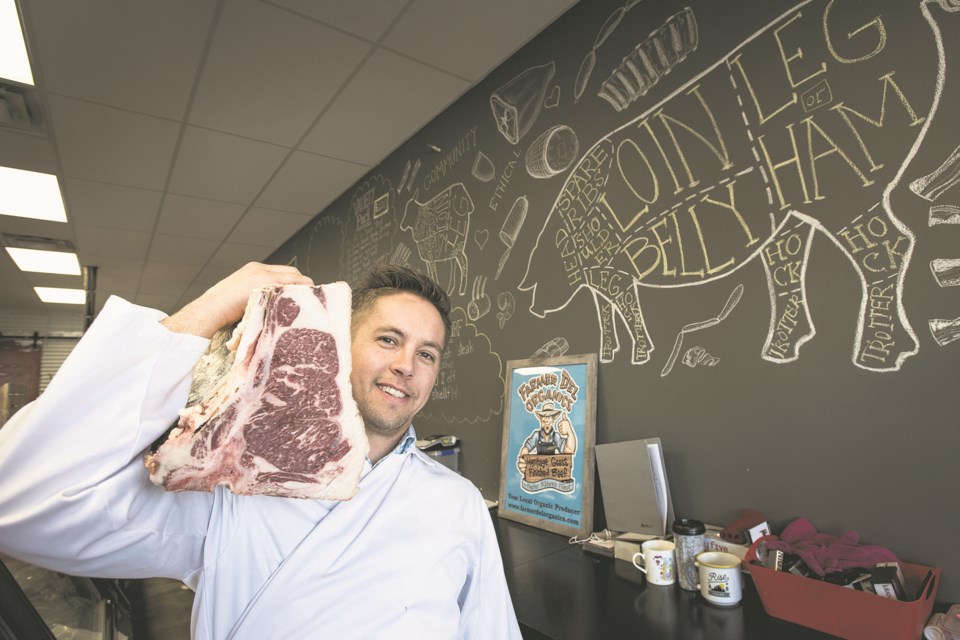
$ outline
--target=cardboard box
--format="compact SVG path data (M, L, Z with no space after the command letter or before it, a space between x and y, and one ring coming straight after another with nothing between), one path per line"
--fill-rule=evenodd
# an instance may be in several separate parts
M742 559L744 558L750 546L732 543L722 539L719 530L711 529L707 529L704 535L705 551L721 551L731 553Z
M905 580L898 562L887 562L877 564L872 573L870 578L875 592L881 596L901 600L908 600L908 595L905 589Z
M585 540L582 546L585 551L607 557L614 558L614 550L615 540Z
M641 544L647 540L656 539L660 537L651 535L632 533L624 533L614 538L614 558L632 563L633 555L641 551Z

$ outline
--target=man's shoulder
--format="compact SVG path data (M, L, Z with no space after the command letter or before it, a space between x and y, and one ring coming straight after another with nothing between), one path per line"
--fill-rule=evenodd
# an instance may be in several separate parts
M407 479L412 492L421 497L428 496L429 514L422 514L426 521L447 523L456 522L460 525L453 530L461 531L464 527L473 532L469 535L477 540L483 528L478 526L482 519L489 517L489 510L480 491L472 481L440 463L420 450L411 453L412 463L408 465L410 474Z
M414 456L418 462L417 466L425 474L424 482L436 483L436 487L443 487L447 490L473 494L478 493L478 489L471 481L439 462L431 456L418 449L414 448L410 455Z

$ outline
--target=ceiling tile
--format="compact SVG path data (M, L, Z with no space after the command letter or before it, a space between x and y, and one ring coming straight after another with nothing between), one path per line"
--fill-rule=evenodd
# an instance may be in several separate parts
M300 145L305 150L368 165L376 164L441 111L452 101L468 88L468 84L464 81L390 52L378 50L365 64L353 81L336 100ZM361 135L366 143L357 145L357 137ZM384 108L385 96L389 96L389 108ZM415 92L409 87L418 87Z
M0 128L0 164L59 175L69 219L68 224L0 216L0 231L74 241L82 264L98 266L97 308L111 292L168 310L192 298L246 262L266 259L280 243L466 90L471 78L479 77L540 29L542 17L534 27L530 14L559 15L572 0L487 0L467 3L432 0L352 0L348 2L317 2L313 0L165 0L161 2L20 0L46 119L46 131L38 135ZM0 254L0 311L26 306L46 316L78 313L75 307L40 303L26 277ZM253 214L239 225L251 204Z
M178 303L180 296L174 295L160 295L138 294L134 302L139 305L162 311L168 314L172 314L178 307Z
M102 183L68 177L65 181L64 189L67 199L67 209L74 222L87 226L110 227L135 231L153 232L162 192Z
M37 286L76 289L83 289L83 282L81 276L75 276L56 274L52 274L28 272L25 275L31 288Z
M252 261L261 262L272 253L273 249L262 246L224 242L213 255L207 267L198 279L199 283L212 269L221 268L227 271L218 273L216 279L210 282L207 286L218 281L233 271Z
M176 308L180 308L201 296L210 286L199 286L195 284L184 292L177 301ZM219 281L219 279L215 281L214 282Z
M235 265L227 266L207 266L203 270L197 277L192 284L181 296L179 302L181 306L200 297L205 291L234 272L238 268L250 260L247 260Z
M201 286L202 288L194 298L202 294L204 290L226 278L237 270L241 266L250 260L236 266L208 266L200 273L195 282L194 287Z
M310 221L311 217L298 214L257 208L251 208L241 220L227 239L229 243L256 245L272 248L279 246Z
M150 233L81 225L75 225L78 245L78 253L114 257L142 260L146 256L150 241ZM83 264L96 264L88 261L82 260Z
M0 282L5 287L9 287L15 285L23 287L30 286L25 272L19 269L5 250L0 250Z
M219 246L220 241L197 238L193 238L155 234L149 251L149 260L159 262L180 262L193 265L204 265Z
M124 281L110 277L100 277L98 273L96 294L95 295L97 304L100 304L108 299L110 295L115 295L129 301L133 301L136 294L137 284Z
M577 0L485 0L481 2L451 2L447 0L417 0L380 44L476 82L544 28L546 15L559 16ZM412 83L408 86L420 86Z
M235 204L171 194L165 197L160 212L155 232L168 235L183 236L214 240L223 240L246 210L246 205Z
M149 189L162 189L165 185L180 127L179 123L58 96L50 96L51 116L65 175L105 182Z
M4 301L6 309L15 309L19 312L30 312L47 313L46 303L41 302L34 289L25 286L17 287L0 284L0 296Z
M282 147L196 127L188 126L185 131L173 172L170 187L170 192L235 203L248 204L255 198L289 152Z
M45 136L0 129L0 166L11 167L31 171L52 174L58 174L56 155L52 141Z
M178 120L183 117L209 28L215 4L214 0L165 0L161 2L132 3L127 0L99 0L95 2L28 2L26 14L37 40L43 84L48 91Z
M171 296L179 299L193 279L182 280L166 278L160 279L149 279L144 278L141 282L138 291L138 295L156 295Z
M201 265L189 264L180 261L172 262L163 262L154 260L150 260L144 265L142 277L144 281L170 279L180 281L186 281L188 284L197 276L201 269Z
M7 273L21 273L19 269L6 251L0 250L0 275L7 275Z
M256 0L234 0L225 6L190 114L190 123L292 147L299 140L371 48L369 43Z
M97 266L97 279L98 289L103 281L115 282L119 281L134 286L139 282L144 262L142 254L135 258L81 253L80 258L81 264Z
M373 41L379 39L386 29L410 0L353 0L349 2L316 2L316 0L274 0L274 4L287 7L294 11L309 16L325 23Z
M256 204L263 207L312 215L319 212L368 171L368 166L302 152L294 152L279 170L258 199Z

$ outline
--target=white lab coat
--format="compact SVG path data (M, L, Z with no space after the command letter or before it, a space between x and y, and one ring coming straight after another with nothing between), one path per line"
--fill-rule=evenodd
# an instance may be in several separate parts
M489 513L476 487L409 444L386 456L373 469L366 463L358 495L346 502L236 496L221 488L214 493L168 493L149 483L141 452L171 424L185 401L193 366L209 343L202 338L169 332L158 323L164 314L112 298L41 397L23 409L0 431L0 550L34 564L77 575L127 577L163 576L182 580L196 590L192 623L194 639L249 638L432 638L520 638Z

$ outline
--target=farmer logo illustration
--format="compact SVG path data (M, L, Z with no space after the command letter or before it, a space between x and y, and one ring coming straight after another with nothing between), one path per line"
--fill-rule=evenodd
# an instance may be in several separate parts
M572 493L577 485L573 477L573 461L578 445L577 436L568 415L576 401L579 388L566 370L561 370L560 375L545 373L520 386L517 390L527 412L536 418L538 425L524 441L517 458L517 467L522 476L520 486L527 493L554 491L561 493Z

